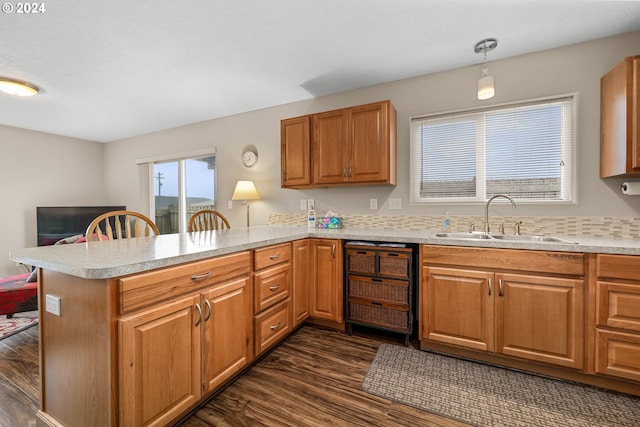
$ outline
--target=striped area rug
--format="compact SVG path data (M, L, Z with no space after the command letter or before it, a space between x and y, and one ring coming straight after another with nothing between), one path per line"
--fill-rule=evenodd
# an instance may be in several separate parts
M368 393L473 425L482 427L505 426L515 427L534 426L619 426L640 427L640 398L560 380L552 379L394 345L382 343L363 382L362 389Z

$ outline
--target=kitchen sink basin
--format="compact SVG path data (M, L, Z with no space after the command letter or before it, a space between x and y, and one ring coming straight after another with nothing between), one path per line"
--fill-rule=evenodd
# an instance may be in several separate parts
M460 232L446 233L436 233L434 237L443 238L465 240L498 240L514 242L550 243L563 244L578 244L576 242L552 236L536 235L514 235L492 234L478 233L480 232L470 233Z
M484 233L473 233L456 232L452 233L436 233L436 237L442 238L461 239L481 240L492 239L492 236Z
M520 241L524 242L547 243L575 244L577 244L577 242L551 236L537 235L491 235L492 238L495 239L507 241Z

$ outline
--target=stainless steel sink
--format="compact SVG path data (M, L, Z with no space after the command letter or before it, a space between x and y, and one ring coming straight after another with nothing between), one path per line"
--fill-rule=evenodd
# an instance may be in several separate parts
M492 238L495 239L507 241L520 241L524 242L547 243L574 244L579 244L576 242L556 237L551 236L537 235L491 235Z
M565 244L579 244L576 242L552 236L536 235L513 235L491 234L487 234L479 232L471 233L460 232L446 233L436 233L435 237L448 239L471 240L498 240L516 242L548 243Z
M455 232L453 233L436 233L436 237L442 238L459 239L466 239L477 240L492 239L492 236L484 233L473 233Z

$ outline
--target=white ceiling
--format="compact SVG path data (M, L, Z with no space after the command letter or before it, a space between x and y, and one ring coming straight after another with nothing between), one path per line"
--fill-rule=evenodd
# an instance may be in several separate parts
M483 62L482 56L473 52L474 43L488 37L498 38L498 48L489 53L489 61L640 29L640 1L550 0L108 0L39 0L47 8L43 14L0 13L0 76L23 79L41 87L41 94L28 98L16 98L0 93L0 124L102 142L106 142L219 117Z

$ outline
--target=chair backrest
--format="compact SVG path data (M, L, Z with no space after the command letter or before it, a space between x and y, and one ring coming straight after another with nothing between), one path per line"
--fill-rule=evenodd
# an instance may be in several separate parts
M87 241L102 240L106 239L109 240L150 236L156 235L160 234L159 230L152 220L140 213L133 211L120 210L105 213L95 218L88 226L86 232L86 237Z
M228 229L230 228L230 224L226 217L218 211L212 210L200 210L192 215L189 222L188 231L200 231L211 230Z

